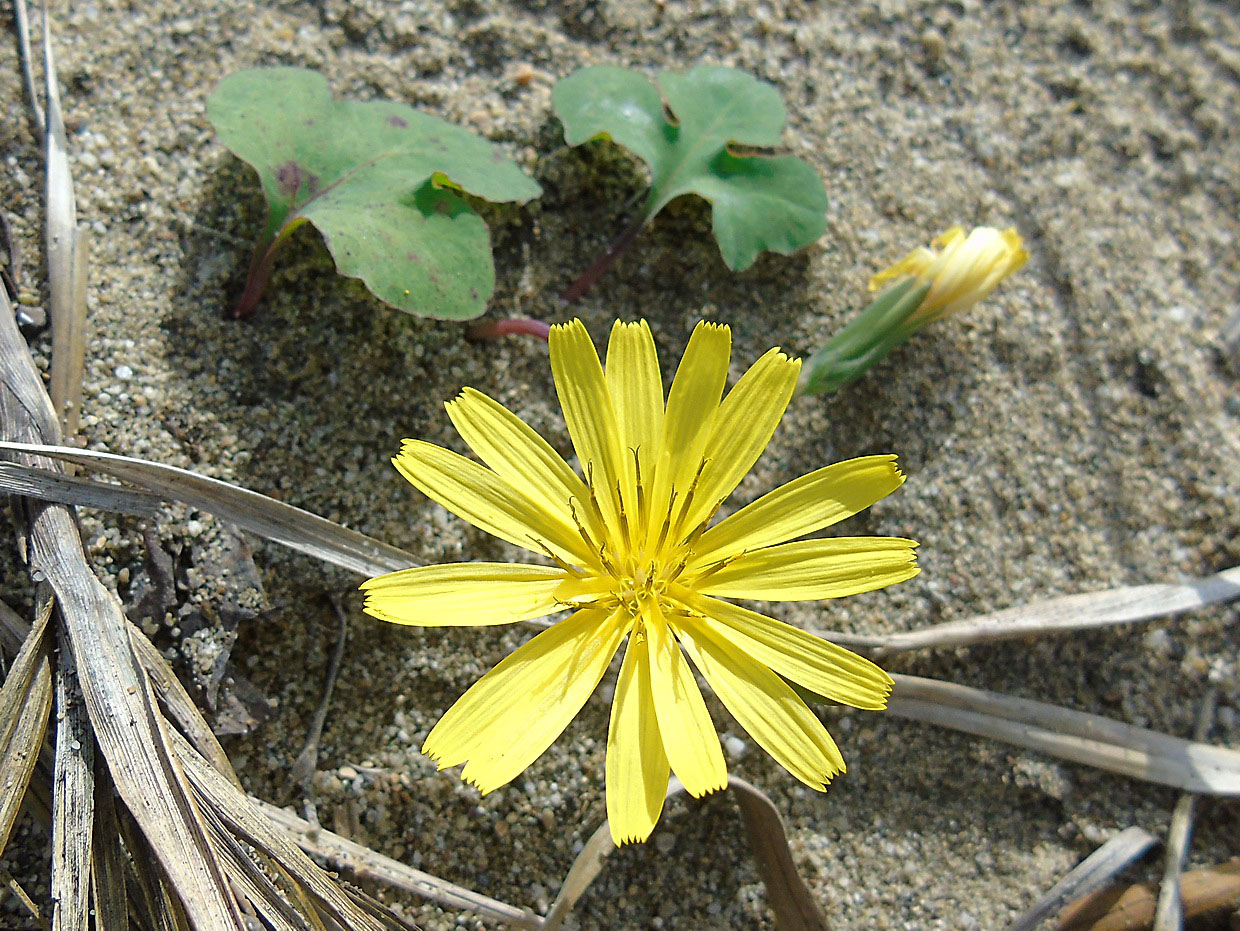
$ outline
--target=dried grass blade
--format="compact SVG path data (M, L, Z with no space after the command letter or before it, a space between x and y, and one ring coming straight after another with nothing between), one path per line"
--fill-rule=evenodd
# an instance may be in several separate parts
M46 121L44 112L39 102L32 64L33 60L29 38L30 36L28 10L25 0L15 0L14 6L15 16L15 24L19 46L19 53L30 106L38 134L43 135L45 131Z
M156 697L173 722L201 755L224 776L239 787L241 783L217 738L204 719L188 693L162 655L140 630L130 623L128 629L135 656L146 673Z
M419 562L413 555L301 509L229 483L187 470L139 459L107 453L56 446L30 446L0 441L0 450L42 455L108 474L172 501L178 501L209 512L246 530L322 560L367 576L380 574L415 565Z
M77 669L91 723L118 790L177 889L196 929L242 928L241 917L162 737L158 716L145 676L134 658L120 605L91 572L83 551L74 515L65 506L28 501L24 509L28 530L28 557L32 574L41 575L51 584L72 644L71 654ZM23 443L58 439L57 419L17 328L6 293L0 288L0 437Z
M57 719L54 771L51 889L54 905L52 931L86 931L90 908L90 877L94 816L94 778L93 767L94 741L76 679L69 663L58 663L55 670ZM61 636L61 652L67 652L69 645L66 637Z
M4 851L20 810L36 764L51 710L53 693L48 632L50 605L39 616L26 638L0 690L0 784L6 788L0 795L0 854Z
M1115 886L1099 890L1073 902L1060 913L1058 931L1147 931L1154 921L1158 883L1148 882L1125 887ZM1225 863L1209 868L1191 871L1183 875L1181 883L1185 918L1192 919L1240 901L1240 859L1233 859Z
M1158 842L1156 837L1138 826L1131 826L1117 833L1078 864L1048 891L1046 895L1009 927L1008 931L1032 931L1069 901L1088 894L1104 886L1116 875L1141 857Z
M0 600L0 650L12 657L16 657L30 632L31 626L7 604Z
M63 473L19 465L11 462L0 462L0 492L70 505L88 507L111 512L150 517L155 514L162 499L157 495L123 486L70 477Z
M238 841L229 833L215 813L208 808L204 812L204 820L207 824L214 845L220 852L228 875L251 906L261 913L263 920L275 931L325 931L323 924L319 921L312 904L305 900L296 886L274 862L268 861L268 873L261 869ZM293 889L292 895L276 886L269 872L282 879ZM292 899L299 899L296 906L292 904Z
M132 901L142 927L156 931L190 931L188 920L180 908L155 855L131 816L125 810L118 810L118 821L125 846L131 855L126 861L129 888L134 894Z
M17 898L35 920L40 922L42 917L38 906L11 874L0 864L0 887L6 890Z
M382 883L450 908L470 911L490 919L504 922L515 928L536 929L542 927L542 920L529 911L482 895L408 866L302 819L290 812L262 800L251 798L251 802L267 815L271 821L286 831L303 850L326 860L331 868L347 872L361 880Z
M545 931L559 931L573 908L602 870L607 857L617 849L611 837L609 822L605 820L588 840L581 851L574 860L564 881L542 924ZM673 777L667 795L668 799L684 788Z
M1191 838L1196 798L1194 793L1185 793L1180 797L1173 811L1166 844L1164 871L1153 926L1154 931L1176 931L1183 926L1184 911L1181 893L1181 876ZM1202 700L1195 725L1194 741L1205 741L1212 725L1218 690L1211 685Z
M125 876L126 856L120 841L120 830L110 783L106 777L106 767L98 754L95 759L95 814L91 877L92 895L96 917L96 927L100 929L124 929L130 926L128 895Z
M329 917L352 931L387 931L386 927L352 902L344 892L249 800L238 788L217 772L179 735L172 734L172 742L197 799L204 808L212 810L228 830L276 862L302 886Z
M70 436L76 433L80 412L85 349L84 267L77 268L77 259L86 257L84 247L79 247L75 200L67 150L67 137L62 116L57 77L50 33L50 17L45 9L43 27L43 49L46 107L45 153L46 159L46 219L45 244L48 266L49 307L52 326L52 357L50 387L52 402L59 417L63 435Z
M1088 713L940 681L897 674L888 710L895 715L939 725L1045 752L1054 756L1135 778L1203 794L1222 796L1240 795L1240 752L1174 737Z
M794 863L781 818L769 797L751 784L735 776L729 776L728 786L740 809L750 847L766 889L769 903L780 931L826 931L828 926L824 915L812 898ZM611 838L609 824L605 820L590 838L571 866L563 884L543 923L544 931L555 931L560 928L577 902L602 870L606 857L617 848ZM679 779L670 779L666 798L671 798L685 791Z
M1199 609L1206 606L1240 598L1240 567L1233 567L1213 575L1177 584L1151 584L1061 597L923 629L879 638L875 656L916 649L956 647L985 642L1131 623Z
M768 902L775 915L777 926L784 931L826 931L828 926L825 916L810 894L794 863L783 823L776 808L767 795L742 779L733 776L729 778L729 786L739 807L759 873L766 888Z

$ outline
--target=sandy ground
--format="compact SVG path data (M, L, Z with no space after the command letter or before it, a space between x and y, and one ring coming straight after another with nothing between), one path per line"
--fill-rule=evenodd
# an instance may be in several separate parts
M282 257L262 313L243 325L220 317L239 287L263 210L252 174L214 142L203 101L220 78L247 65L297 64L322 70L337 95L407 101L496 141L544 184L542 201L490 211L499 282L490 313L560 320L578 312L600 339L614 318L647 317L669 367L700 317L733 325L737 374L772 343L810 352L859 306L868 275L952 224L1017 225L1034 255L1027 268L981 308L929 331L837 398L796 402L740 500L834 459L894 451L910 478L903 489L843 529L920 539L923 575L888 592L775 612L809 626L892 632L1071 592L1200 575L1237 563L1240 402L1216 340L1240 293L1237 204L1240 187L1240 23L1226 2L933 3L667 2L613 0L218 4L97 2L61 5L56 31L82 223L94 236L83 438L89 446L192 467L283 498L440 562L511 555L413 492L386 462L405 435L455 445L440 403L471 384L509 404L563 449L567 444L541 344L517 340L479 347L463 340L463 325L404 317L337 275L317 235L305 228ZM1164 831L1175 794L1015 749L871 713L828 714L851 768L825 796L803 790L713 706L734 751L733 769L769 792L787 821L799 866L837 928L1000 928L1110 833L1133 823ZM322 822L433 873L519 905L545 908L585 837L602 821L606 701L596 695L562 739L516 783L485 798L417 754L422 737L455 696L530 632L396 630L361 616L351 593L351 638L324 736L315 799ZM642 187L641 167L606 144L565 150L549 105L551 83L587 63L617 63L653 73L705 62L733 65L778 86L790 111L786 148L816 164L832 196L828 234L796 257L767 256L742 275L722 265L702 202L675 203L575 311L554 296L628 221L626 202ZM901 658L892 668L1055 702L1185 736L1210 675L1222 686L1215 741L1240 745L1234 607L1138 629ZM274 704L271 719L227 747L252 792L299 804L287 775L319 696L336 626L324 592L350 592L358 580L272 545L254 543L269 610L242 623L232 661ZM771 927L730 801L675 802L649 844L620 851L578 908L579 927ZM0 206L15 225L36 290L40 285L41 157L25 109L14 48L0 48ZM82 519L100 572L132 603L144 570L138 521L88 513ZM1202 804L1193 862L1212 863L1238 853L1235 803ZM224 535L213 518L172 507L159 523L165 541L207 553ZM204 661L192 632L162 628L156 639L186 669ZM474 920L410 901L409 912L426 928L470 926ZM8 866L39 890L34 839ZM204 611L228 594L189 574L190 596ZM10 562L6 597L20 607L30 596Z

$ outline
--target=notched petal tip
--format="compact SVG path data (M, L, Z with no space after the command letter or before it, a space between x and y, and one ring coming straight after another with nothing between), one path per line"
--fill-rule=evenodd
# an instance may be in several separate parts
M645 832L644 834L640 832L632 832L624 836L618 835L612 828L611 835L614 844L618 847L622 847L629 844L646 842L653 831L653 825L651 830Z
M722 781L715 785L698 786L693 788L685 786L686 791L691 797L700 798L726 788L728 784L728 778L725 771Z

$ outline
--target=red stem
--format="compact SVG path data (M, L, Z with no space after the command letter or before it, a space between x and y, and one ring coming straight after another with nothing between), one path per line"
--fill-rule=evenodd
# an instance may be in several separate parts
M242 294L226 316L232 319L244 319L250 317L257 310L267 283L270 277L279 245L282 241L281 237L270 238L264 237L257 245L248 270L246 282Z
M549 338L549 324L528 318L511 318L494 321L486 321L472 325L466 332L466 337L473 341L486 341L495 340L508 335L527 335L547 342Z
M634 241L649 219L644 213L618 237L611 245L581 276L562 292L561 298L568 303L573 303L580 299Z

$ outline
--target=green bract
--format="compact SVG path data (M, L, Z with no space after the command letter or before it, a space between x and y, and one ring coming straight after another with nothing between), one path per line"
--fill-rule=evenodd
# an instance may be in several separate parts
M645 76L619 67L586 67L556 84L552 107L564 126L566 142L575 146L593 138L607 137L629 149L649 166L652 184L641 223L646 224L669 202L682 194L695 193L713 204L713 230L725 262L733 271L748 268L762 250L787 254L816 240L826 229L827 196L815 168L798 158L733 154L729 146L778 147L787 116L776 88L741 72L724 67L702 66L685 73L661 72L657 89ZM665 118L665 103L675 122Z
M526 201L540 194L540 187L492 145L462 129L398 103L334 101L323 76L297 67L244 70L225 79L208 100L207 114L224 146L257 170L268 202L268 223L258 243L244 293L234 312L241 317L255 310L278 247L299 224L309 220L322 235L342 274L361 279L373 294L398 309L418 315L454 320L480 315L495 285L487 226L456 192L464 191L492 201Z

